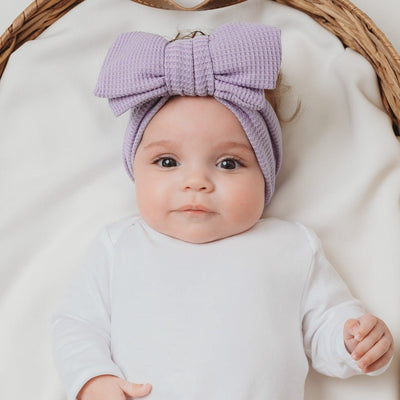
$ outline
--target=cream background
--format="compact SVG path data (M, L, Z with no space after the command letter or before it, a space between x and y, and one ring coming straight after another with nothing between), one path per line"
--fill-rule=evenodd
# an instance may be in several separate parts
M400 181L400 147L382 107L373 70L363 58L351 51L344 51L339 41L303 14L263 0L253 0L223 9L186 13L153 9L124 0L86 0L51 27L37 39L24 45L12 57L0 83L0 322L0 398L21 399L25 398L63 400L63 391L52 363L48 322L55 304L77 270L90 240L103 225L134 212L134 192L121 163L120 149L128 115L115 119L103 99L95 98L91 93L107 48L116 34L123 30L148 30L170 36L175 35L175 28L190 29L199 26L210 31L221 23L242 19L275 24L282 28L284 52L282 68L294 90L284 98L283 110L288 111L299 94L302 102L302 112L297 122L284 127L285 162L278 179L276 195L268 210L268 214L298 220L314 229L322 239L327 255L353 291L370 310L385 320L393 331L398 348L400 333L398 283L400 279L400 226L399 203ZM377 377L357 377L346 380L331 379L311 371L306 390L306 400L349 398L357 400L399 400L399 365L398 352L387 374ZM382 2L360 1L375 10L387 29L392 40L399 42L399 29L395 22L400 4L393 2L384 16ZM0 21L4 27L26 6L27 2L3 0L0 6ZM7 11L11 17L3 24Z

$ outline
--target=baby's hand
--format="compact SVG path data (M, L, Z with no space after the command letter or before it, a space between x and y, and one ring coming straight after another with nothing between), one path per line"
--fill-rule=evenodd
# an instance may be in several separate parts
M394 352L393 339L391 334L388 328L384 322L373 315L369 314L365 314L357 319L350 319L346 321L343 332L345 345L347 350L355 361L358 361L358 367L365 373L373 372L385 366L392 356Z
M146 396L151 392L152 385L148 384L144 385L132 383L124 380L116 376L110 375L102 375L91 379L84 385L77 396L77 400L126 400L127 396L133 396L134 399Z

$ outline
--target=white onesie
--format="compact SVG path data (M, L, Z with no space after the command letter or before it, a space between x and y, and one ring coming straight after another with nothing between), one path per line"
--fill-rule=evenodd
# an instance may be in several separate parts
M304 384L308 370L308 355L317 371L332 376L347 377L361 372L343 345L343 325L348 318L357 318L365 313L358 300L354 299L341 279L326 259L317 236L302 225L273 218L262 219L247 232L206 244L193 244L169 237L150 228L141 217L130 216L107 226L100 231L87 253L84 264L69 291L65 294L52 319L54 360L70 400L74 399L85 382L98 375L111 374L136 383L150 382L153 388L148 400L303 400Z

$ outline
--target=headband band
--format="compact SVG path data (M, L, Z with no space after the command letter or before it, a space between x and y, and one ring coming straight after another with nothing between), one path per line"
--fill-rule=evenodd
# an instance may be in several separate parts
M280 30L274 27L248 22L231 22L218 27L208 36L200 36L171 42L159 35L140 31L124 33L118 36L106 55L94 93L96 96L108 98L110 106L116 116L131 110L130 118L124 139L123 154L126 170L133 181L133 159L147 124L171 96L212 96L235 114L245 131L252 146L265 179L265 203L269 202L274 191L275 179L281 164L281 128L277 117L272 107L265 98L264 89L274 89L281 64L281 49Z

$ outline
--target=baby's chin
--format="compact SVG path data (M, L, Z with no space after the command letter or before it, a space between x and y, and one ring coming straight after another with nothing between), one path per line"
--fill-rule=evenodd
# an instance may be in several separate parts
M142 217L149 227L156 231L169 237L189 243L198 244L202 244L214 242L240 234L248 230L256 224L256 220L248 219L244 221L234 222L228 220L219 214L205 215L185 215L173 213L164 218L154 218L154 215L142 215Z
M202 244L214 242L225 238L231 236L231 235L227 236L221 235L211 235L191 234L181 233L177 235L177 234L174 233L170 236L175 238L189 243L198 244Z
M198 226L197 229L176 229L169 231L161 232L169 236L189 243L198 244L202 244L209 243L224 239L241 233L248 229L235 230L229 231L217 231L205 229L202 229Z

